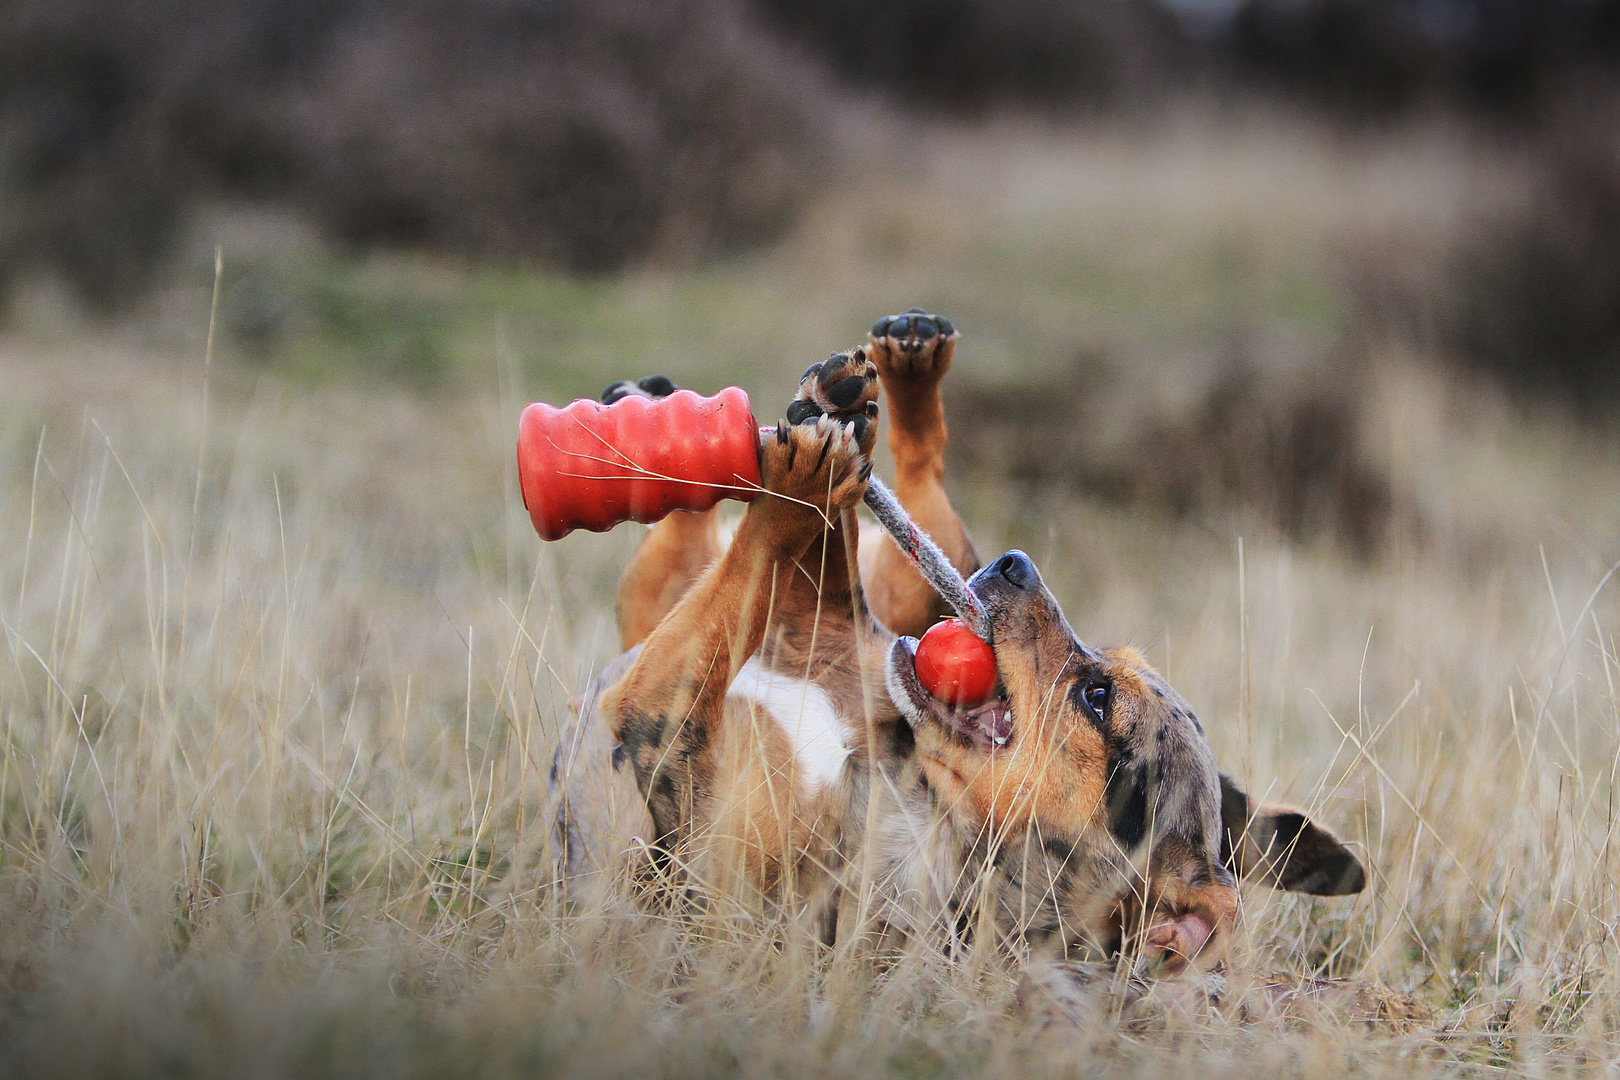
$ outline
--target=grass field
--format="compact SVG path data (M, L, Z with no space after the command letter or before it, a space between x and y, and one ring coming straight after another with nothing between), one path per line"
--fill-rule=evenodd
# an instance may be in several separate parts
M193 272L130 325L89 328L42 289L22 296L0 356L0 1069L16 1076L756 1076L1620 1074L1620 852L1614 816L1620 755L1620 450L1609 440L1462 377L1413 346L1368 332L1352 283L1373 252L1444 247L1478 208L1519 198L1514 168L1438 131L1351 145L1278 121L1168 124L1150 135L1009 130L914 133L841 181L785 246L742 262L592 281L384 256L345 258L272 223L225 216L200 230ZM1416 996L1434 1016L1405 1030L1375 1030L1332 1011L1300 1021L1175 1014L1040 1037L1009 1013L1017 959L987 953L953 968L922 958L880 974L804 948L769 920L684 923L574 911L553 887L544 775L569 694L614 653L611 589L640 527L540 545L518 502L511 447L522 402L593 394L613 379L659 371L703 391L736 382L770 415L805 365L912 303L950 314L966 335L947 393L960 446L953 490L984 555L1016 545L1030 551L1087 642L1138 644L1199 710L1222 764L1256 792L1305 804L1363 851L1372 885L1348 901L1246 893L1242 970L1361 978ZM1313 387L1330 386L1347 458L1383 495L1373 541L1353 546L1332 526L1294 528L1270 496L1176 472L1173 500L1062 480L1097 455L1126 469L1150 447L1194 429L1224 371L1249 373L1237 411L1267 417ZM1008 466L1030 452L1025 407L1054 441L1040 477ZM215 349L208 351L212 246L225 243ZM1352 484L1331 513L1358 515Z

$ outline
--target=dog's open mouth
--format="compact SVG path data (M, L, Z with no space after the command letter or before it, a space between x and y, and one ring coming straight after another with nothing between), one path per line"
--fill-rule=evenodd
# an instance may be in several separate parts
M1007 744L1013 729L1010 705L1004 689L998 685L996 694L983 704L971 707L952 706L928 693L922 686L915 669L915 656L919 639L902 635L892 644L887 664L887 682L891 697L913 728L930 719L935 720L956 737L968 743L989 747L1001 747Z

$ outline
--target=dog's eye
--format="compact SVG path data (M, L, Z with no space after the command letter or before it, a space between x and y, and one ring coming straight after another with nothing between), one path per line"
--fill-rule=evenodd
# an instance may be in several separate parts
M1110 695L1110 688L1107 683L1090 683L1083 692L1083 699L1088 707L1101 719L1108 703Z

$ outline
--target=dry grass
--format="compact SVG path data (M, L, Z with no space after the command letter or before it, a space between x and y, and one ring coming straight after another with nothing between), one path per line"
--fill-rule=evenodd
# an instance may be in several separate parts
M1139 143L1097 135L1080 153L1047 136L1003 133L918 154L929 175L855 182L784 250L743 267L598 285L482 279L449 268L378 271L465 300L477 330L449 330L456 362L432 394L350 378L322 382L221 356L205 374L200 340L28 331L0 349L0 1071L17 1075L948 1075L1613 1073L1620 1064L1620 865L1614 818L1620 750L1620 581L1605 577L1620 550L1620 457L1555 417L1530 421L1481 388L1448 383L1396 349L1373 345L1355 371L1365 453L1388 474L1412 523L1370 558L1352 558L1327 538L1296 544L1241 506L1188 518L1006 488L990 467L963 471L958 494L984 551L1023 545L1042 566L1083 638L1140 644L1200 710L1222 763L1259 791L1304 802L1364 849L1373 885L1354 900L1325 902L1250 892L1239 959L1248 971L1361 977L1416 994L1436 1019L1399 1034L1327 1014L1299 1024L1194 1014L1037 1039L1008 1014L1016 961L985 954L953 967L921 955L883 974L819 954L773 920L613 918L567 908L551 881L543 775L566 699L612 653L611 588L633 528L539 546L518 506L509 452L518 404L657 368L701 386L737 380L769 402L816 352L852 338L877 314L919 301L960 316L977 380L1043 394L1079 349L1103 343L1142 368L1116 400L1166 399L1210 364L1234 310L1282 355L1328 365L1343 325L1326 265L1344 239L1448 227L1447 209L1496 184L1455 148L1337 148L1266 126L1216 137L1176 129ZM185 302L178 322L200 338L207 306ZM515 298L498 334L489 293Z

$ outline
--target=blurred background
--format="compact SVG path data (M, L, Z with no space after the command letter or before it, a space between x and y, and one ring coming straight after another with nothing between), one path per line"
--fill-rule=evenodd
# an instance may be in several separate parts
M987 549L1019 544L1054 561L1069 604L1096 605L1109 634L1158 641L1165 605L1191 619L1229 586L1187 591L1165 560L1201 581L1206 566L1235 570L1240 537L1400 590L1421 570L1462 599L1492 567L1531 565L1549 542L1577 580L1596 580L1620 542L1620 3L1603 0L846 0L811 6L768 0L407 0L4 0L0 13L0 334L8 355L19 471L43 416L105 400L126 406L131 382L194 411L205 354L217 396L244 408L271 387L317 413L354 392L448 415L453 403L494 409L478 453L507 467L508 420L524 400L593 396L610 381L657 372L705 392L741 383L768 419L805 363L858 341L876 317L917 304L948 314L966 334L949 392L955 490ZM1098 567L1117 559L1131 588L1110 594ZM458 433L443 427L419 437L440 458ZM431 557L462 566L466 542L448 540ZM508 561L527 559L530 541L507 530ZM1103 612L1140 585L1153 597Z
M1220 762L1257 792L1304 803L1364 851L1375 884L1352 903L1249 896L1257 970L1369 975L1421 993L1463 1031L1585 1033L1570 1062L1611 1058L1619 998L1615 803L1620 703L1620 0L336 0L0 0L0 642L0 1070L11 1030L65 1053L129 1055L127 1033L142 1031L164 1073L210 1052L215 1012L170 1008L194 978L237 987L238 967L171 960L277 951L309 964L361 964L363 942L401 941L381 985L452 1002L456 987L589 976L524 948L576 956L571 922L548 915L544 771L570 696L617 650L612 586L641 528L539 543L518 500L512 445L521 404L596 395L610 382L659 372L700 391L743 385L763 422L780 415L804 366L860 341L876 318L917 305L948 315L965 335L945 391L952 432L949 486L984 556L1018 545L1032 555L1086 641L1139 645L1202 716ZM280 1024L326 1039L324 998L260 984L223 1007L249 1033ZM572 992L605 1055L644 1052L618 1025L669 990L656 981L610 1008ZM630 937L621 970L656 972Z
M191 388L205 352L221 393L342 386L426 401L568 399L652 371L705 391L740 382L770 415L803 363L858 340L875 317L919 303L952 316L967 340L949 394L959 495L995 544L1044 545L1083 535L1071 518L1115 521L1123 556L1170 537L1224 563L1237 536L1259 537L1365 569L1426 565L1469 575L1552 538L1587 572L1607 566L1617 538L1614 407L1620 399L1620 5L1609 0L848 0L810 6L769 0L408 0L4 0L0 18L0 324L15 375L118 370Z
M1263 502L1291 534L1326 528L1366 551L1381 541L1401 495L1354 454L1355 380L1374 340L1488 376L1512 394L1601 424L1620 392L1620 8L1607 0L844 0L811 6L768 0L605 0L4 0L0 23L0 328L24 336L68 325L195 334L205 322L214 247L223 246L220 353L270 368L432 383L488 358L494 330L546 393L574 393L661 361L679 378L734 378L727 363L689 362L683 351L752 336L751 357L792 361L852 339L878 314L922 300L949 311L981 342L1044 373L1114 388L1142 363L1159 369L1194 351L1210 374L1190 412L1111 439L1132 460L1006 460L1004 468L1030 482L1050 466L1097 497L1189 508L1216 489ZM677 291L675 325L614 289L656 278ZM1260 370L1310 354L1325 359L1282 387ZM560 366L552 345L635 338ZM1015 402L991 393L977 404L992 431ZM1354 520L1321 503L1351 498ZM1073 427L1064 410L1035 424Z

